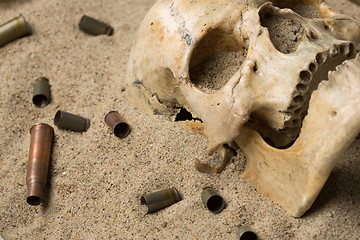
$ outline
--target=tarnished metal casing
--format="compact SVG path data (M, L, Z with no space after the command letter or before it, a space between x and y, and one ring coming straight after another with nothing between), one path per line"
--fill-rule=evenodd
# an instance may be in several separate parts
M110 111L105 117L105 122L112 130L115 135L120 138L124 138L129 135L129 134L131 130L130 126L127 124L125 119L116 111Z
M50 125L43 123L39 123L30 128L30 132L31 136L29 154L27 170L27 174L26 181L28 190L27 197L27 202L31 205L39 205L42 201L44 188L47 182L48 170L50 158L53 135L54 135L54 129Z
M50 88L49 81L48 79L44 77L39 77L41 78L38 78L34 86L33 100L32 98L32 100L35 105L39 107L43 107L47 105L49 103L50 99Z
M211 212L216 213L220 213L225 207L225 200L218 194L216 190L211 187L207 187L205 188L204 188L201 194L202 201L203 203Z
M89 119L76 115L66 112L59 110L56 114L54 118L54 123L58 128L81 132L83 131L87 131L90 125L90 123Z
M236 232L236 239L239 240L257 240L258 238L256 234L252 231L250 227L246 226L242 226L238 228Z
M146 194L141 197L141 205L147 205L148 209L147 213L151 213L159 210L169 206L181 200L181 196L176 188L173 187L168 189L158 191L153 193Z
M349 0L352 2L360 6L360 0Z
M31 29L30 27L22 15L19 16L5 23L0 26L0 47L1 47L8 43L21 37L26 35L31 34Z
M80 29L86 33L96 36L97 35L103 35L101 34L109 35L109 36L113 34L114 31L112 27L109 25L91 17L84 15L80 21L79 26Z

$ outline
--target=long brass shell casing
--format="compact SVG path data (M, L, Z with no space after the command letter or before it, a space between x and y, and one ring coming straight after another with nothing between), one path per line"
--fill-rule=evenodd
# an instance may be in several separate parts
M27 22L26 22L24 17L21 15L1 25L0 26L0 47L1 47L12 41L29 34L31 34L31 29Z
M40 123L31 127L30 132L31 136L28 162L27 171L27 175L26 180L28 191L26 200L28 204L33 205L38 205L43 201L43 196L44 188L47 182L48 170L50 158L53 135L54 135L54 129L49 125L44 123Z

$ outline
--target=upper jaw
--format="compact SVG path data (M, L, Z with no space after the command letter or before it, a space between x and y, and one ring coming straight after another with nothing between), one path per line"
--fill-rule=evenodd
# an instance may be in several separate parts
M250 181L258 191L267 196L280 205L292 215L299 218L309 209L321 190L334 166L341 155L351 143L360 130L360 111L358 107L360 103L360 53L356 58L346 61L329 73L329 80L321 82L312 95L309 106L308 113L304 120L301 133L293 145L284 151L270 146L253 130L245 127L235 141L247 158L247 167L242 176Z
M298 82L294 90L292 99L286 112L287 118L284 124L283 132L290 132L289 138L297 137L299 133L298 131L301 127L302 121L307 114L312 93L317 89L319 84L323 81L327 81L329 72L334 70L345 61L354 58L356 54L354 43L346 42L347 43L335 44L325 51L317 52L313 61L309 62L303 70L299 71L298 78ZM295 128L297 131L291 131Z

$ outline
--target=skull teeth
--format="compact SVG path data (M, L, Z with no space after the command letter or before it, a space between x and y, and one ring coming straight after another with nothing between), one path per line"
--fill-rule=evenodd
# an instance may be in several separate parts
M312 79L312 75L311 72L307 71L301 71L299 75L300 78L302 82L308 83Z
M314 90L317 89L317 85L324 79L320 79L317 73L320 67L325 67L329 65L328 61L332 58L343 59L345 58L345 61L352 58L356 55L356 50L354 44L350 43L342 43L344 44L334 45L326 52L321 52L316 55L315 60L308 65L307 69L300 71L299 76L298 84L296 86L291 104L287 110L286 118L288 119L284 123L284 131L289 138L295 139L299 132L302 125L302 121L307 113L308 104L311 95Z
M340 52L342 55L346 55L350 53L350 46L346 45L342 45L341 47L340 45Z
M331 49L329 51L331 57L336 57L339 53L339 47L337 45L333 45Z
M327 57L326 53L318 53L316 56L316 61L318 65L322 65L326 61Z
M296 90L301 93L305 93L307 90L307 86L301 83L299 83L298 85L297 83Z
M315 63L310 63L309 66L309 70L313 73L317 71L318 67L319 66Z

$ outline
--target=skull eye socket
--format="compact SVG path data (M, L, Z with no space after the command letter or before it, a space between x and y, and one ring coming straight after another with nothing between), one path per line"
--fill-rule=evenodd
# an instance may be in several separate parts
M295 52L299 45L299 39L305 35L305 30L299 22L276 15L272 15L271 12L261 15L261 25L267 28L270 36L271 41L276 49L281 52L287 54Z
M190 62L189 71L190 79L193 84L205 93L213 93L215 92L224 86L240 67L247 54L247 50L242 47L231 33L227 33L219 29L213 29L206 34L196 45L192 53Z
M306 33L304 28L300 22L295 20L295 18L287 17L286 14L279 13L276 9L270 6L266 6L259 11L261 25L267 28L272 42L275 48L279 51L285 54L292 53L296 51L299 45L299 40L305 37ZM301 3L298 3L298 1L274 1L274 6L284 9L289 9L303 17L308 18L320 18L318 9L314 6ZM316 33L311 32L309 37L313 39L319 38L314 34Z

